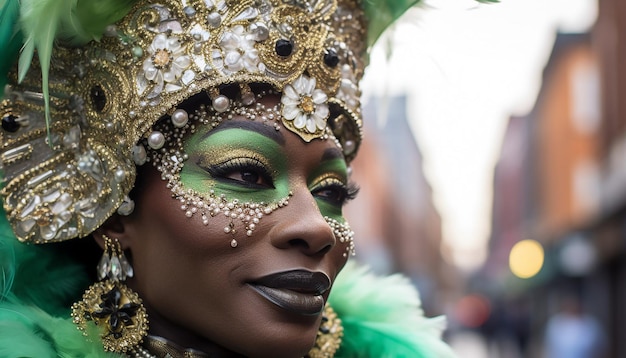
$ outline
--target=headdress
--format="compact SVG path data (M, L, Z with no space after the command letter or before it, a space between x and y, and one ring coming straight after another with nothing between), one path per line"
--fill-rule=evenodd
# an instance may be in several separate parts
M231 103L221 92L229 85L237 84L243 102L255 101L249 85L259 83L268 85L282 93L282 125L297 133L306 141L335 135L349 161L355 154L361 138L358 80L363 74L366 47L363 15L356 0L213 0L115 1L105 7L105 1L23 1L20 20L12 21L23 28L6 41L12 47L20 36L25 39L18 65L11 69L0 108L2 123L0 156L5 182L3 193L5 210L19 240L38 243L60 241L88 235L116 210L127 211L131 204L127 196L134 183L136 165L145 162L143 139L150 137L152 125L160 118L171 114L182 101L200 92L208 93L215 111L225 111ZM119 21L108 26L91 24L89 16ZM16 1L5 2L4 11L11 11ZM91 39L96 39L81 46L75 46Z

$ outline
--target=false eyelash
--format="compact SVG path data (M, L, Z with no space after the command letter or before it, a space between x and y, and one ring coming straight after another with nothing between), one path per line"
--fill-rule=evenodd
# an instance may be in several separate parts
M312 192L320 193L326 190L331 190L336 192L337 196L336 198L322 197L321 199L329 202L335 205L339 206L343 206L349 201L355 198L359 190L358 186L354 183L351 182L347 185L340 181L335 179L329 179L330 182L326 184L323 183L317 188Z
M346 187L345 188L345 198L344 203L346 203L349 201L354 200L357 196L360 190L360 187L354 182L350 181Z
M237 172L243 172L248 171L256 173L273 188L273 177L261 162L253 158L236 158L217 164L208 166L204 168L212 177L218 180L245 186L251 188L264 188L264 186L226 177L230 174Z

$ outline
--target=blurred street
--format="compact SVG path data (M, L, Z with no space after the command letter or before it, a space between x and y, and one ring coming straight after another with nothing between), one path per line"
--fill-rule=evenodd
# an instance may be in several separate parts
M362 188L358 198L347 207L347 215L358 239L357 258L381 273L403 272L420 290L424 311L429 316L445 315L449 321L445 337L461 358L626 358L626 308L626 163L626 22L626 3L620 0L534 1L509 0L506 4L470 5L460 10L433 0L409 19L417 31L407 36L407 27L399 26L390 38L392 53L385 70L365 78L371 82L364 109L366 142L352 168L353 178ZM534 75L525 75L532 84L530 96L521 92L513 75L526 70L528 44L540 38L544 44ZM593 13L584 26L570 27L575 21L548 22L550 14L562 16L576 4L584 4L582 15ZM542 35L521 30L538 13ZM471 27L481 27L489 41L483 46ZM499 51L508 40L513 43L505 61ZM526 105L502 105L498 102L506 97ZM437 27L430 22L442 20L447 24ZM530 13L523 13L524 6L533 7ZM417 90L407 85L418 81ZM415 62L399 62L398 57Z

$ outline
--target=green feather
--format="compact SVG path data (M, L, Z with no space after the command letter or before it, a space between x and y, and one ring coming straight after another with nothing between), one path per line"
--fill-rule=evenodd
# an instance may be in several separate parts
M14 235L2 209L0 209L0 300L18 299L22 302L35 305L52 314L66 313L73 299L79 296L81 291L89 282L83 267L50 245L30 245L19 242Z
M365 0L363 3L363 7L368 24L367 42L367 46L371 47L376 41L388 26L392 24L396 20L407 10L411 7L417 4L420 0Z
M14 64L22 43L22 38L18 28L19 14L19 0L0 0L0 48L4 52L0 59L0 99L2 98L4 89L7 82L7 75Z
M0 207L0 357L52 357L73 358L77 357L112 358L118 356L103 352L102 346L95 332L90 330L89 335L91 339L86 338L74 325L69 314L69 308L73 300L77 299L88 281L83 268L51 245L29 245L19 242L13 233L3 210Z
M84 336L73 323L71 317L61 318L52 316L35 307L17 303L5 302L0 302L0 357L15 358L22 357L53 358L57 357L66 358L110 358L119 357L118 355L104 352L103 348L94 326L90 326L88 330L88 337Z
M99 40L108 26L118 21L122 18L129 12L136 0L78 0L78 4L74 13L75 17L71 21L64 23L61 36L67 41L75 45L87 42L93 40ZM75 25L80 23L80 27Z
M371 47L385 30L410 8L420 3L422 0L364 0L362 5L368 23L367 46ZM500 0L474 0L481 3L496 3Z
M418 293L405 276L397 275L378 277L370 273L367 268L358 266L350 260L334 283L329 299L329 303L337 313L344 327L344 338L335 358L398 357L436 357L441 358L454 357L452 350L441 339L441 334L444 324L443 318L424 318Z
M93 40L99 40L107 26L122 18L130 9L135 0L21 0L21 26L26 40L20 56L18 67L18 81L22 81L29 70L35 50L37 51L42 73L42 92L44 97L46 125L49 131L50 124L49 73L50 64L54 42L57 38L72 45L81 45Z

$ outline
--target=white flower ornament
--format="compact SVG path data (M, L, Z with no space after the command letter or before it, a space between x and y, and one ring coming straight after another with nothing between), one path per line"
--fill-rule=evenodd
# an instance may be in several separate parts
M310 78L305 75L300 75L293 83L285 85L281 102L283 105L282 114L285 120L292 121L296 129L303 129L312 134L318 131L326 129L326 121L329 115L329 110L327 102L328 96L321 90L316 87L316 82L315 78Z
M242 25L236 25L231 30L224 33L221 39L220 44L223 53L222 66L226 73L234 73L244 69L250 73L256 73L264 70L264 64L261 63L258 50L254 46L255 42L254 37L251 33L246 32Z
M148 49L149 57L144 60L143 67L143 74L145 78L156 85L152 92L156 96L163 90L165 83L172 84L176 83L180 78L184 70L188 68L191 64L191 57L185 54L185 49L178 38L174 36L169 37L165 34L161 33L156 36ZM179 86L173 86L175 89Z

